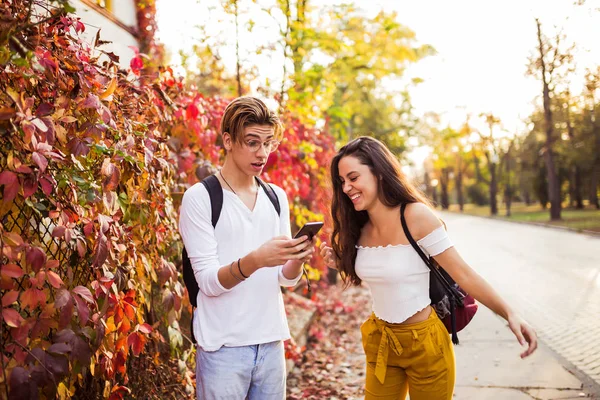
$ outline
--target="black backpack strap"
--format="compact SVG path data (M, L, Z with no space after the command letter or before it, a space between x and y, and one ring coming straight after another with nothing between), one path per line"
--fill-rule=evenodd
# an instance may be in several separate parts
M260 178L256 177L257 182L258 182L265 192L276 210L278 215L281 215L281 208L280 203L278 197L273 188L270 184L263 182Z
M445 287L448 291L452 292L452 288L449 282L445 278L442 274L439 269L434 266L430 258L424 253L420 247L416 242L412 236L407 225L405 217L405 210L408 203L403 203L401 206L401 221L404 233L413 248L419 255L424 262L433 274L435 274Z
M219 219L222 208L223 202L223 190L221 185L216 175L210 175L201 182L206 188L209 194L211 206L211 219L213 228L215 228L217 223Z

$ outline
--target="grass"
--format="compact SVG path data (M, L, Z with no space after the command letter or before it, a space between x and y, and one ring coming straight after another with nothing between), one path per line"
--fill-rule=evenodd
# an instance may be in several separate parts
M550 221L548 209L544 210L539 204L527 205L523 203L514 203L511 207L511 216L506 218L506 209L504 204L499 204L499 210L497 218L512 221L540 223L546 225L560 226L570 228L582 232L584 231L600 233L600 210L588 207L582 210L578 210L569 208L564 208L561 213L562 220L556 221ZM464 209L464 213L469 215L484 216L490 216L490 210L489 206L479 206L472 204L465 204ZM459 212L459 205L451 205L449 211L455 212Z

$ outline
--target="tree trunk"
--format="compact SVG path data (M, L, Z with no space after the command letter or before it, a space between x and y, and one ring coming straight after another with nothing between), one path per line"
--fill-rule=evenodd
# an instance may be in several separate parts
M531 205L532 204L531 195L529 191L530 190L525 190L523 194L524 200L527 206Z
M598 187L600 176L600 124L597 123L593 114L592 116L593 120L592 121L594 128L594 132L596 141L596 150L595 161L592 169L591 180L591 189L590 204L594 206L598 209L600 209L600 205L598 197Z
M489 163L490 179L489 191L490 195L490 211L492 216L498 215L497 194L497 178L496 173L497 165L493 163Z
M538 40L539 46L541 71L543 87L543 99L544 115L546 135L546 142L544 154L544 159L547 171L548 189L548 198L550 202L550 216L551 220L561 220L560 188L559 181L556 169L554 155L552 150L553 140L553 120L550 101L550 92L544 57L545 54L541 31L540 22L536 18Z
M506 209L506 216L509 217L511 216L512 193L511 178L511 152L513 144L512 141L506 154L505 164L506 168L506 182L504 194Z
M458 172L457 170L455 181L456 190L458 205L459 203L459 208L460 212L463 212L464 208L464 200L462 184L462 169L459 164Z
M570 182L570 188L572 188L571 200L571 204L577 209L583 209L584 207L583 203L582 186L582 176L580 168L575 164L572 169L572 174Z
M573 160L569 181L569 194L571 207L575 207L577 209L583 209L582 182L581 172L576 160ZM575 145L575 139L574 128L570 116L570 108L571 104L569 103L566 108L567 129L570 142L576 155L577 151Z
M600 166L596 163L592 169L590 180L590 192L589 201L590 205L600 209L600 205L598 195L598 186L600 174Z
M449 196L448 192L449 176L449 172L448 168L443 168L441 172L440 182L441 188L441 206L443 210L447 210L449 207Z
M431 186L429 173L426 170L424 173L424 178L425 192L426 196L430 199L432 198L432 188Z

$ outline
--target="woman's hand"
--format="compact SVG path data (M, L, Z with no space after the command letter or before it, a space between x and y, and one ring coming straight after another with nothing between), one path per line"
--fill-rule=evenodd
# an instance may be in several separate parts
M537 335L534 329L524 320L519 316L515 314L511 314L507 319L509 327L521 345L522 347L528 342L528 348L521 354L521 358L524 358L532 354L537 348L538 344Z
M326 265L330 268L337 269L336 258L335 254L333 253L333 249L327 245L327 243L323 241L321 244L320 249L320 254L324 259L326 263Z

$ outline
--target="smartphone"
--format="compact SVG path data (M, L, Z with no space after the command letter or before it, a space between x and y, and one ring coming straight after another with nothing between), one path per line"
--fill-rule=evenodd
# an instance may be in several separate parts
M294 237L294 238L298 238L307 235L310 241L316 235L323 226L325 224L322 222L308 222L298 231Z

